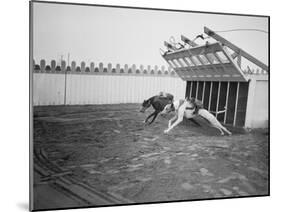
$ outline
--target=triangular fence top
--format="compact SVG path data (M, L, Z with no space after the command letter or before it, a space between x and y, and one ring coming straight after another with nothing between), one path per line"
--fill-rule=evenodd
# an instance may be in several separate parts
M207 28L205 28L205 33L217 40L219 42L211 43L206 42L205 45L199 46L194 42L183 36L181 38L184 43L189 45L191 47L185 47L181 44L181 48L175 48L175 46L165 41L164 44L168 49L168 51L162 55L162 56L183 80L194 81L239 81L243 82L248 81L248 77L244 74L241 68L241 56L245 57L246 59L250 59L252 63L258 64L264 70L268 71L267 67L256 59L241 49L232 44L228 41L219 36ZM227 48L227 47L232 49L235 53L235 55L231 55ZM238 62L234 60L237 56ZM231 48L234 46L236 48Z

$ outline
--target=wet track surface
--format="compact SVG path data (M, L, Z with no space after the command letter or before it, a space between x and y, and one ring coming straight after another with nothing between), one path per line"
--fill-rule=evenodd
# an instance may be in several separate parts
M42 149L48 161L60 168L59 173L52 173L55 177L35 177L35 184L39 186L43 179L47 184L52 183L62 176L68 176L84 183L99 192L106 195L112 195L119 197L120 202L109 202L105 204L122 204L122 198L131 202L150 202L215 198L260 195L268 195L268 134L266 130L253 131L246 133L240 130L230 128L233 132L233 136L221 136L218 130L211 128L201 120L197 120L203 126L199 127L190 122L180 124L167 135L163 133L167 126L168 120L172 116L158 117L152 125L146 127L142 122L151 111L147 111L146 114L139 113L139 105L133 104L121 104L119 105L72 106L34 107L34 150ZM35 194L44 192L43 188L35 185ZM67 207L70 203L64 204L62 200L61 207ZM41 203L37 202L39 209ZM76 205L81 206L82 202Z

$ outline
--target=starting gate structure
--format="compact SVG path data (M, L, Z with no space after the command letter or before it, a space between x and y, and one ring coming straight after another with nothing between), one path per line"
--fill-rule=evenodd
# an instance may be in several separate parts
M204 31L205 35L198 35L193 41L182 35L181 39L183 43L168 42L164 41L167 51L163 52L162 56L182 80L186 81L186 97L193 97L202 101L205 108L212 112L216 116L218 120L226 124L243 127L251 127L251 124L248 123L249 115L254 104L252 93L255 80L252 80L258 75L262 75L268 77L269 67L245 51L206 27L204 27ZM249 68L245 72L241 67L241 59L245 59L259 68L257 72L255 72ZM207 41L204 45L199 45L194 41L198 38L204 39L206 34L208 38L212 38L217 42L211 43Z

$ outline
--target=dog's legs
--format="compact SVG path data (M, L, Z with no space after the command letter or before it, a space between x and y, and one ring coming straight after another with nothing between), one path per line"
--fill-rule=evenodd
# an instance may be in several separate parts
M155 114L151 122L149 122L149 124L153 123L155 119L159 113L160 112L155 111Z
M169 128L164 131L164 133L167 133L181 122L183 121L183 117L178 117L178 118Z
M217 123L211 125L214 127L220 130L222 136L223 134L224 136L224 131L228 133L230 135L232 135L232 133L223 126L217 121Z
M177 115L176 115L171 119L169 120L168 127L169 129L171 126L172 122L176 120L177 119Z
M154 115L155 115L156 111L155 111L147 117L144 121L144 123L148 123L147 122L149 119L150 118Z
M178 109L177 114L177 119L169 128L164 131L164 133L167 133L181 122L183 121L184 113L185 113L185 109L186 105L184 104Z
M223 130L229 134L230 135L232 135L232 133L223 126L221 126Z
M221 135L224 135L224 133L220 126L215 126L213 127L217 128L219 131L220 129Z

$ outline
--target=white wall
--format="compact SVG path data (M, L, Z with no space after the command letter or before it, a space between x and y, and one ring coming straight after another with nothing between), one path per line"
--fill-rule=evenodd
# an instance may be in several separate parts
M269 102L268 89L269 85L268 84L268 75L256 75L258 76L253 75L252 77L251 75L251 80L249 85L248 100L247 106L246 117L245 127L252 128L267 128L268 126L268 119L269 121L268 112L269 108L268 107Z
M129 75L102 75L80 74L68 74L66 84L66 103L71 105L78 104L107 104L130 103L139 103L148 98L162 91L168 92L174 95L175 99L184 98L186 83L178 77L164 76L147 76L139 75L141 76ZM64 92L65 78L64 74L34 73L33 76L33 101L34 105L59 105L64 104Z

